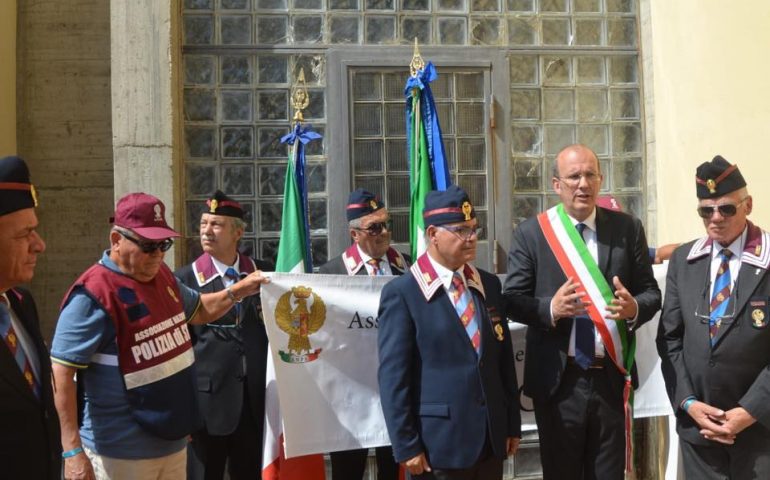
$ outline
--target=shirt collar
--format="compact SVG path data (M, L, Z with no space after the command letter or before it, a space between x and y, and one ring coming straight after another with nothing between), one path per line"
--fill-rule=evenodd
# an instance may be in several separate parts
M464 265L460 267L457 271L453 271L447 268L436 261L431 257L430 252L427 255L431 263L438 278L446 290L449 291L452 281L454 273L459 273L462 280L465 285L465 278L463 273Z
M579 223L583 223L588 228L594 232L596 232L596 218L597 210L595 206L590 215L586 219L581 222L572 217L571 215L567 214L569 218L573 225L577 225Z
M229 267L235 270L236 274L239 274L239 256L237 253L235 261L233 265L227 265L212 256L210 256L212 263L217 271L220 277L225 277L225 273Z
M355 244L363 263L367 263L369 260L373 258L367 254L362 250L358 244ZM376 259L379 260L382 264L384 258L380 257Z
M731 244L727 246L723 246L717 242L712 243L712 259L718 257L722 250L725 248L729 249L731 252L733 257L740 259L742 252L743 252L747 236L748 226L746 226L742 232Z

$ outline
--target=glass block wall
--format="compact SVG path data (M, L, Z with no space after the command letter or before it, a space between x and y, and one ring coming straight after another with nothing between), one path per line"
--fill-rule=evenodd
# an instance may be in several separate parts
M393 242L408 245L410 196L409 171L406 144L404 85L409 69L395 69L385 72L362 67L352 71L353 108L352 149L354 184L380 195L388 207L393 225ZM446 156L450 167L452 182L462 186L473 200L480 226L487 228L487 173L484 106L485 92L483 71L467 69L444 69L431 86L442 130ZM479 240L486 239L483 230Z
M404 72L388 67L377 68L377 58L388 57L387 45L411 45L416 37L421 45L442 48L466 59L477 47L500 49L508 63L495 69L508 71L505 89L510 96L510 118L497 119L497 131L504 129L507 152L498 159L494 171L511 179L510 218L484 221L513 226L557 201L551 193L550 174L556 152L569 142L582 141L598 151L605 178L602 191L613 193L626 209L644 219L644 149L638 43L638 6L636 0L183 0L184 108L187 229L189 252L195 254L198 217L206 194L220 187L246 204L253 216L245 244L265 259L273 259L279 230L283 179L287 152L277 139L288 131L292 114L287 97L300 65L305 67L312 101L305 118L326 136L336 135L335 126L347 123L351 138L343 142L349 150L351 180L382 187L398 217L406 186L402 130L383 134L376 140L364 133L371 118L356 112L378 102L383 121L391 114L402 119L401 90ZM371 50L373 68L361 82L380 82L380 87L397 89L377 99L368 98L362 89L351 88L345 112L351 112L350 118L328 118L326 73L328 53L335 48L352 46ZM328 198L352 188L326 176L327 164L341 152L327 152L326 141L311 146L311 223L315 265L340 252L328 252ZM447 145L459 183L471 187L471 178L493 171L490 165L468 165L468 177L462 178L466 152L483 150L489 160L489 140L483 135L460 140L448 133ZM456 83L459 79L450 66L438 65L441 81ZM380 159L369 156L376 143ZM450 124L452 115L442 112L442 120ZM446 110L458 100L446 97ZM488 199L495 198L492 192L479 190ZM485 98L479 98L477 108L483 110ZM500 99L500 91L493 85L493 93ZM460 127L446 124L445 131Z
M637 62L636 55L527 55L511 54L509 58L511 86L511 145L514 225L560 202L551 187L552 171L556 155L563 146L577 142L586 144L597 153L604 176L602 192L614 194L625 210L643 219L643 185L644 171L641 114Z

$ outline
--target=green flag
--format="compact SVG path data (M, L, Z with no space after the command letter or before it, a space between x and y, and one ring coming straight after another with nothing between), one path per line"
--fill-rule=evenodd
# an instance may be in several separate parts
M310 263L310 259L306 257L307 247L306 249L307 240L305 236L304 219L301 196L296 173L297 149L301 147L298 140L292 150L292 154L288 162L285 181L282 217L282 223L276 263L276 272L305 273L307 267Z
M411 118L412 123L410 131L412 137L409 142L410 184L411 197L410 210L410 221L409 225L411 253L414 262L426 249L424 234L425 229L422 213L426 196L432 188L432 183L430 166L425 132L420 113L420 99L419 90L414 89L411 104Z

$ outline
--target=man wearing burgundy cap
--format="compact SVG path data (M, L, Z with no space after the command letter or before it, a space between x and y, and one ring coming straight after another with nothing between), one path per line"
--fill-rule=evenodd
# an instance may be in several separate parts
M197 478L192 469L204 479L223 479L226 463L230 480L256 479L261 475L262 438L264 411L265 378L268 342L262 317L259 295L254 295L233 306L219 320L203 325L191 325L190 330L196 361L198 396L205 427L194 433L188 451L191 455L189 460L194 464L187 478ZM274 266L239 253L238 246L246 228L245 213L241 204L218 190L206 201L206 210L202 213L200 223L200 239L203 252L194 262L179 269L175 274L184 284L202 293L218 292L235 283L242 277L257 270L270 271Z
M104 252L101 259L78 278L64 297L51 351L56 389L55 398L61 426L65 478L128 479L184 479L186 475L186 437L201 426L193 364L194 356L187 324L203 324L216 320L247 296L255 294L266 280L258 270L220 292L201 294L179 282L162 260L178 235L165 221L165 206L158 198L144 193L131 193L118 200L110 236L110 249ZM79 406L73 377L77 372L83 395ZM78 428L78 408L82 412L82 425Z
M388 283L382 291L378 316L379 384L383 411L395 456L414 479L467 480L493 480L502 478L504 458L517 450L521 434L521 425L516 374L500 281L496 276L475 267L470 263L475 259L479 228L474 208L465 191L455 185L444 191L432 191L426 197L423 212L427 251L418 258L408 273Z
M744 179L737 167L717 155L712 161L701 164L696 171L697 210L706 230L706 236L682 245L673 254L669 263L665 297L657 341L667 390L675 412L686 477L696 479L765 479L770 477L770 301L770 234L747 220L754 206Z
M391 247L391 235L388 212L383 202L371 192L359 188L350 193L346 209L346 215L352 243L342 254L334 258L319 268L319 273L343 275L367 275L371 276L390 275L402 275L409 266L408 257ZM331 452L332 480L362 480L365 471L368 449ZM396 480L398 476L398 465L394 459L391 447L383 446L375 449L379 480Z
M53 400L50 359L40 331L35 303L30 293L18 285L30 282L33 277L37 255L45 251L45 244L37 232L38 222L35 211L37 200L34 188L30 181L28 168L23 160L17 157L7 157L0 160L0 477L12 478L59 479L61 469L61 452L59 426Z

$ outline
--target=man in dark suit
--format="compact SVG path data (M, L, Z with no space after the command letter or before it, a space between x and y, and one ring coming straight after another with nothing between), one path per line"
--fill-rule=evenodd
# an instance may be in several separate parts
M624 395L629 393L634 374L632 353L633 331L651 318L660 307L661 295L652 272L644 230L639 220L623 213L595 207L602 177L596 154L583 145L570 145L558 153L551 182L562 203L537 217L525 221L515 230L508 259L508 275L503 289L509 302L509 313L514 320L528 325L523 392L533 399L539 435L544 478L548 480L587 479L622 479L626 465L626 443Z
M383 202L372 193L360 188L350 193L346 208L346 212L352 243L342 254L334 258L319 268L319 273L346 275L402 275L408 267L408 262L403 254L390 246L391 235L389 223L389 214ZM357 449L330 453L333 480L362 480L365 471L368 449ZM391 447L383 446L375 449L379 480L396 480L398 476L398 465L395 461Z
M40 331L35 303L29 291L16 287L33 279L36 257L45 250L45 244L37 232L38 222L35 212L37 201L35 190L30 182L28 169L24 161L17 157L0 158L0 471L3 478L59 479L61 475L61 450L59 424L53 400L50 359Z
M382 406L395 457L407 470L412 477L421 479L484 480L502 479L504 459L518 449L521 425L515 368L500 283L496 276L476 268L469 263L475 259L479 228L474 209L466 193L456 185L444 191L431 191L426 198L423 213L428 247L406 274L388 283L381 293L378 338L380 368L378 374Z
M230 478L234 480L258 478L261 474L262 442L265 381L268 342L262 317L259 294L237 303L217 321L204 325L190 326L196 364L200 405L205 425L203 429L194 434L190 447L190 477L195 477L204 469L204 478L222 480L227 462ZM273 270L272 265L238 253L238 244L245 230L244 211L241 205L220 191L216 191L206 203L208 209L201 215L200 230L201 243L204 253L191 264L180 269L175 273L184 284L203 293L216 292L227 288L242 276L257 270Z
M701 164L696 171L696 188L699 214L708 235L683 245L675 251L669 263L664 307L659 326L657 341L666 387L676 415L685 476L694 479L765 479L770 477L770 291L770 234L746 220L754 205L739 169L717 155L712 161Z

